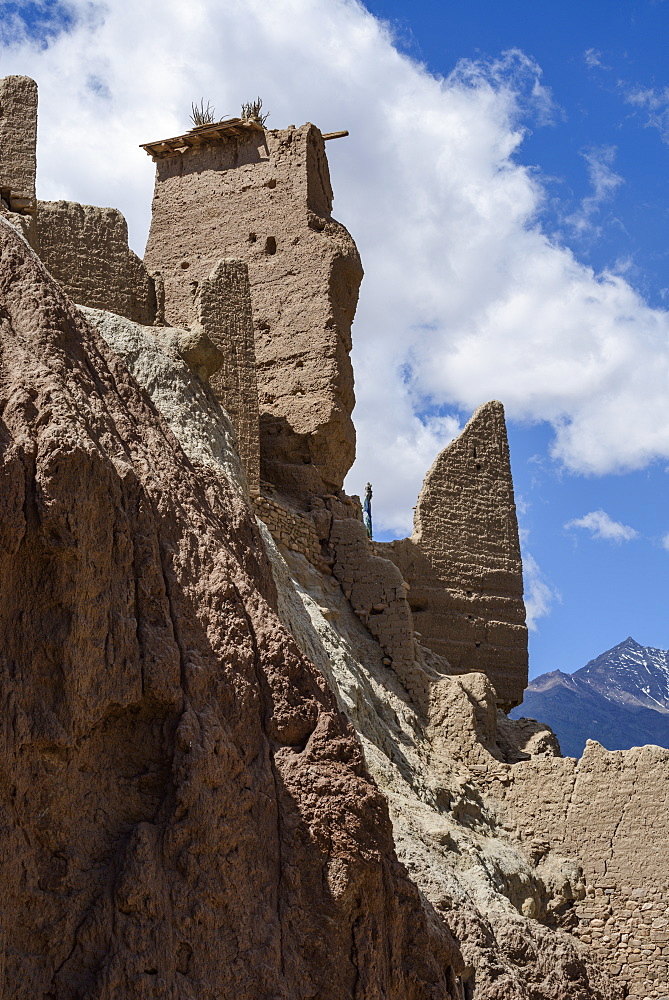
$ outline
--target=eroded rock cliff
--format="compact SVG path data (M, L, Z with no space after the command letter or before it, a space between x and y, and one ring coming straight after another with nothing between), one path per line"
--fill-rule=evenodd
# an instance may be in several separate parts
M145 391L59 289L22 239L0 221L0 311L2 438L0 605L2 711L2 855L0 859L5 994L14 998L137 998L456 997L460 958L450 934L422 900L395 857L386 802L367 773L361 748L320 674L301 653L275 614L277 595L257 527L238 489L213 467L187 455Z

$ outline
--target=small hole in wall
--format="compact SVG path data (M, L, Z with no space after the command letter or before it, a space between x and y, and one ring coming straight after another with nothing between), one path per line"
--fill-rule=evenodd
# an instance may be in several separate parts
M473 592L468 590L467 592L466 590L466 596L470 597L473 596Z
M480 471L482 467L481 464L477 463L476 466L476 470L479 471Z
M276 239L272 236L268 236L265 242L265 246L264 250L265 254L270 255L275 255L277 248Z
M183 260L180 265L182 269L188 269L190 266L190 262L186 260Z
M276 179L272 178L266 182L266 187L270 189L272 189L276 188L277 183Z
M408 602L412 613L419 613L424 612L428 610L428 605L427 601L419 600L411 600L411 598Z
M480 648L481 644L481 642L475 642L475 646L476 648Z
M248 237L248 241L251 243L255 243L257 240L257 235L254 233L249 233Z

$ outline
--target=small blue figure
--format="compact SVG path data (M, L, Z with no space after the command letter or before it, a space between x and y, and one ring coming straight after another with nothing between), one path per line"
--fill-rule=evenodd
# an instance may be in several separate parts
M373 535L372 520L372 487L369 482L366 487L364 505L363 503L364 521L368 537L372 539Z

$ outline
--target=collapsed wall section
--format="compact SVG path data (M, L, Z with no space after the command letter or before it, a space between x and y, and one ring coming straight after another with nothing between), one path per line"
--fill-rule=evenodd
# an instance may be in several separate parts
M154 284L143 263L128 247L128 234L126 221L120 210L60 201L39 201L37 207L37 227L41 259L51 274L77 304L109 311L145 325L151 325L156 317L156 300Z
M362 270L356 247L348 232L331 217L332 195L322 135L316 127L308 123L300 128L271 131L256 129L236 135L222 133L218 140L189 147L187 136L180 151L158 156L152 222L145 258L149 270L161 273L164 284L166 322L179 326L189 325L194 319L199 286L219 259L230 256L248 263L253 314L259 397L262 478L294 494L317 494L339 489L355 455L355 436L350 414L354 404L350 333Z
M36 194L37 84L29 77L13 75L0 79L0 210L26 237L34 247L36 239L35 222Z
M410 538L376 545L377 552L393 560L410 586L409 599L416 630L423 644L448 660L454 673L482 671L494 685L500 705L509 708L521 702L527 682L527 634L523 596L522 565L503 406L498 402L489 402L476 411L460 436L441 452L426 476L415 511L414 532Z

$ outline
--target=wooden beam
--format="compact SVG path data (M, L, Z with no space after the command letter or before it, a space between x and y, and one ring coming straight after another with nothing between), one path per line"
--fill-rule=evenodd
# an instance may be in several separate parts
M333 139L345 137L349 136L349 130L344 130L328 133L322 135L323 140L326 141Z

